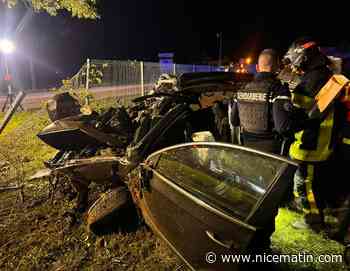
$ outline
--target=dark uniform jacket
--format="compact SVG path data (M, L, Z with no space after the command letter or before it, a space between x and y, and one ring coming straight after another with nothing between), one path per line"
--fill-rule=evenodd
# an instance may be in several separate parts
M261 72L256 75L254 81L247 84L245 88L237 92L236 98L231 104L230 117L230 123L231 127L235 127L240 126L242 131L243 145L268 152L276 153L280 153L281 142L282 142L275 131L275 124L273 114L273 104L276 102L290 99L289 89L278 80L273 73L265 72Z

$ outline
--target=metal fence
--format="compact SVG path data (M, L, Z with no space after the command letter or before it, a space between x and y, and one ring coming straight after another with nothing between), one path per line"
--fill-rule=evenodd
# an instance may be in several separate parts
M179 76L184 73L193 72L210 72L219 70L217 66L184 64L163 64L151 62L133 61L105 60L87 60L77 74L73 76L71 80L74 88L79 88L83 87L87 89L96 88L109 90L114 92L116 96L138 96L143 95L152 89L154 84L162 73L167 73Z

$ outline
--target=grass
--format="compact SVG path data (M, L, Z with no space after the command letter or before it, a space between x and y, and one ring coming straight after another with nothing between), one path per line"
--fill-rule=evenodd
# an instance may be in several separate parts
M283 254L291 255L300 253L311 254L317 257L320 255L342 255L344 247L339 243L329 239L322 234L318 234L310 230L296 230L290 225L295 221L302 218L300 215L286 209L280 209L276 221L276 230L272 237L273 249ZM306 262L290 263L290 267L293 270L322 270L326 271L333 270L331 271L340 270L347 270L347 269L344 263L320 263L316 261L311 262Z
M181 266L180 262L169 250L147 227L143 226L132 232L117 233L99 237L89 232L84 224L85 218L81 218L75 226L69 227L70 219L64 214L73 207L74 203L67 198L66 192L71 189L69 183L63 183L54 200L48 199L48 183L46 179L38 182L27 183L24 191L25 199L23 203L17 201L17 192L0 193L0 270L141 270L174 270ZM43 168L42 162L51 157L56 151L43 143L36 137L37 133L49 123L46 112L41 110L32 112L18 112L0 136L0 163L5 159L10 159L14 168L22 166L24 172L27 177L37 170ZM327 254L342 254L343 246L319 234L306 230L294 230L290 224L301 216L285 209L280 209L276 222L276 230L272 238L274 251L285 254L292 254L304 252L316 255ZM329 271L346 270L343 264L330 263L326 264L313 262L305 263L298 262L289 264L280 270L325 270ZM6 184L6 178L0 178L0 185ZM100 108L105 104L101 103Z
M56 150L45 144L36 137L36 134L44 127L50 123L47 114L43 109L39 111L31 112L17 112L14 116L0 136L0 154L8 154L13 160L17 160L19 167L19 164L23 165L26 175L31 174L43 166L43 162L51 157L56 151Z

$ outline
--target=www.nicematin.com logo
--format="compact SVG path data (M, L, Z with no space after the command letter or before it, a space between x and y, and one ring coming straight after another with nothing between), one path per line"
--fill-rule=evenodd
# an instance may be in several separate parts
M219 263L225 264L242 263L310 263L314 262L323 263L339 263L343 262L343 256L340 254L322 254L317 256L303 252L296 254L268 254L266 253L253 255L245 254L217 254L213 252L208 252L205 256L206 262L210 264Z

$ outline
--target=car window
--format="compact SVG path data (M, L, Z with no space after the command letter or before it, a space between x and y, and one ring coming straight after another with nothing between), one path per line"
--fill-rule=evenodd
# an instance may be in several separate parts
M227 147L220 146L196 145L191 145L168 150L163 152L157 158L156 171L202 200L210 204L243 220L247 217L254 206L265 193L284 163L283 161L249 151Z

